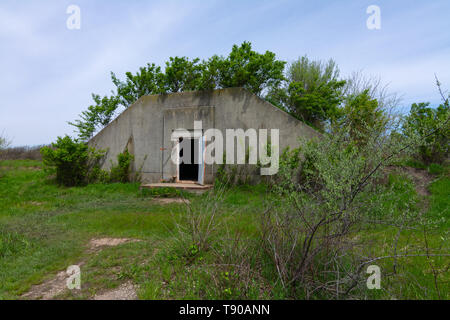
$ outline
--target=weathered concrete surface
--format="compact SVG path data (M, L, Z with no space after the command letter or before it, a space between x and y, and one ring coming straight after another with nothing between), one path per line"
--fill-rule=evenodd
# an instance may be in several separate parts
M124 151L127 146L133 150L135 158L133 166L134 170L140 171L142 181L146 183L158 182L162 179L169 179L176 175L176 167L171 160L171 151L173 144L171 136L172 131L179 128L194 130L194 120L203 121L203 130L214 128L221 130L225 138L225 129L279 129L280 135L279 147L281 152L286 147L298 147L300 137L311 138L319 135L315 130L281 110L246 90L241 88L229 88L213 91L191 92L146 96L142 97L90 140L89 145L108 150L104 168L110 168L111 162L115 163L118 154ZM217 165L206 165L205 183L212 183Z
M202 185L191 183L151 183L149 184L143 184L142 183L141 188L149 189L168 188L173 188L178 190L182 190L193 193L200 194L204 193L213 188L213 185L209 184Z

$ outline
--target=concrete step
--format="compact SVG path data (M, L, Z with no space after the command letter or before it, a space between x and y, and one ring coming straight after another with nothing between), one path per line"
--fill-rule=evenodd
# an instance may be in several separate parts
M203 185L192 183L152 183L150 184L142 184L141 187L142 188L152 189L157 188L173 188L190 192L198 193L202 193L207 191L213 188L213 185Z

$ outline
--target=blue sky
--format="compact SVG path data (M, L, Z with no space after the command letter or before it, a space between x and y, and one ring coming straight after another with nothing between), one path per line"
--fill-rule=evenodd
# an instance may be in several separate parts
M440 102L434 82L434 72L438 75L445 88L450 88L450 1L398 1L394 0L300 1L229 0L225 1L194 0L188 1L145 1L141 0L115 1L88 0L18 1L2 0L0 5L0 135L3 131L16 145L34 145L51 143L58 135L73 134L73 128L66 123L72 121L91 104L91 93L109 94L113 87L110 78L110 70L122 78L125 71L134 71L149 62L161 64L171 55L206 58L214 54L228 54L232 45L247 41L252 42L254 49L261 52L271 50L280 59L291 61L305 54L314 59L334 58L340 67L342 77L360 69L367 75L378 77L403 99L399 107L405 108L415 101ZM71 3L81 8L81 30L70 30L66 28L67 8ZM366 10L369 5L378 5L381 10L381 30L369 30L366 26L367 15Z

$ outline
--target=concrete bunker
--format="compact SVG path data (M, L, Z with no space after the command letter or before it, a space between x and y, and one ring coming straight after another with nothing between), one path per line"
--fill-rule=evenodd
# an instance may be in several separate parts
M315 130L259 97L242 88L229 88L217 90L166 94L161 95L143 96L93 137L89 142L90 146L108 150L103 166L106 171L126 147L134 156L132 171L138 174L143 183L177 182L186 183L194 183L200 185L212 184L220 164L216 163L208 164L204 162L205 150L211 142L206 140L205 133L208 129L218 129L225 135L227 129L241 130L245 133L248 129L263 130L279 129L279 152L288 147L294 148L298 146L300 136L308 139L320 135ZM172 160L174 151L177 158L184 159L181 164ZM196 129L193 124L200 121L202 125L202 129Z

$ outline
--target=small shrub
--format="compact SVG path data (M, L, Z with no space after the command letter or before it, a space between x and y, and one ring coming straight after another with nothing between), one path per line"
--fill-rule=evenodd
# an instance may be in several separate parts
M252 182L252 178L258 175L258 172L260 168L260 164L249 164L250 154L250 149L247 147L245 157L245 164L226 164L226 153L223 154L223 159L222 164L219 165L216 173L215 186L219 188L223 187L228 188L232 186L241 186L250 184Z
M275 275L281 285L286 296L294 299L359 297L363 283L359 266L368 258L359 254L361 247L368 256L363 240L355 239L355 233L364 226L365 221L374 219L374 212L381 212L382 202L374 198L379 192L376 185L381 176L380 167L391 163L385 158L394 151L400 149L395 140L381 145L377 128L369 127L357 141L352 137L353 126L349 123L332 133L326 133L318 140L301 142L301 160L297 152L285 152L285 159L280 162L279 174L280 182L273 187L273 192L280 197L276 203L269 203L261 218L260 237L263 254L262 260L268 261L267 268L271 268L270 274ZM392 156L387 158L392 161L398 160ZM299 180L295 175L299 171Z
M99 163L97 162L88 172L87 179L87 183L109 183L110 181L110 173L106 171L101 169Z
M52 173L56 170L56 182L65 186L74 186L83 185L94 181L94 179L99 177L99 173L100 167L99 163L104 155L104 151L91 148L85 143L72 138L68 136L63 137L58 137L56 142L52 143L51 147L45 147L41 148L41 153L46 171Z
M284 149L279 158L279 169L278 174L269 178L271 181L270 185L269 185L272 190L276 190L288 188L290 186L293 179L295 180L298 176L300 163L300 148L291 149L288 147Z
M122 153L118 154L117 159L118 163L111 168L110 177L110 181L113 182L123 182L123 183L132 181L131 180L130 173L130 166L133 160L134 160L134 156L127 151L129 150L126 150Z

